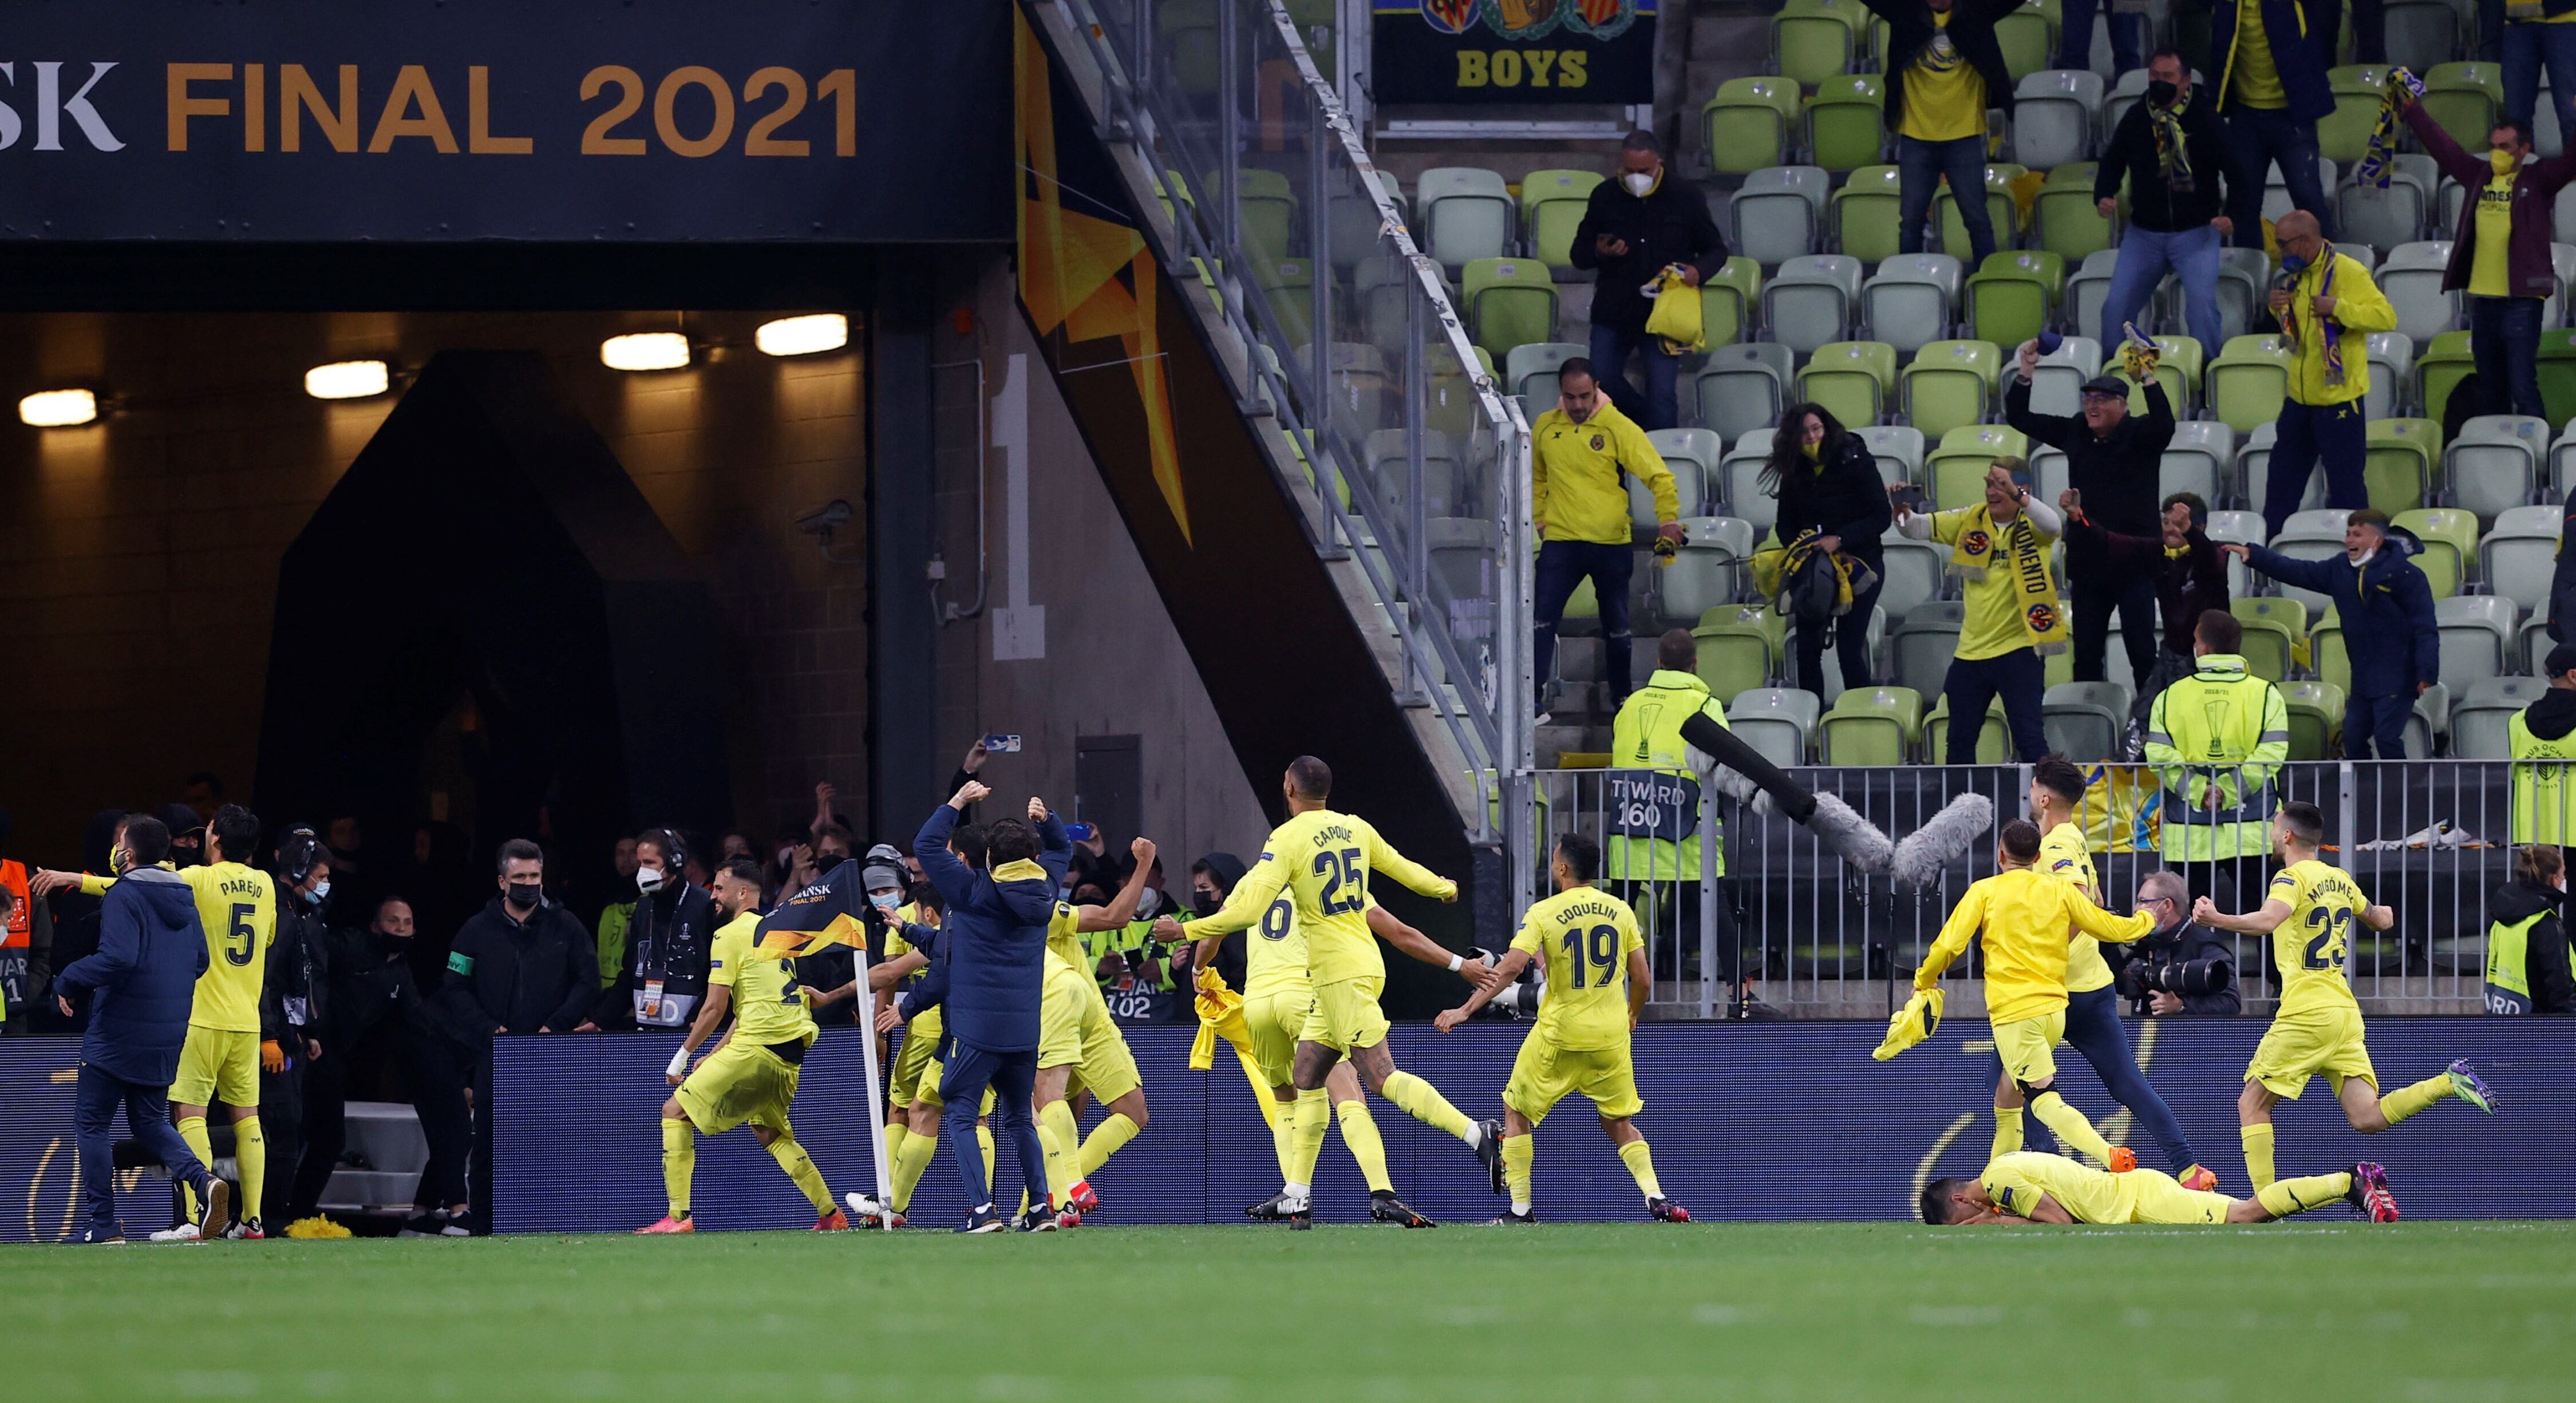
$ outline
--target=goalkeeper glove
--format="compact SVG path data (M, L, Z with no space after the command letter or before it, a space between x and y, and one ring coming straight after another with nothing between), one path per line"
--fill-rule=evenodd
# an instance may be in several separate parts
M260 1060L263 1071L270 1074L282 1074L286 1069L287 1057L280 1040L263 1040L260 1046Z
M1937 1030L1946 997L1944 991L1937 987L1916 990L1903 1008L1890 1017L1887 1035L1872 1054L1873 1060L1888 1061L1902 1051L1926 1040Z

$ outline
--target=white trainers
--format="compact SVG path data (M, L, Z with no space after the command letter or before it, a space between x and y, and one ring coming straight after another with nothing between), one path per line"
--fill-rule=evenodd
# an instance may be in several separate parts
M183 1222L171 1228L150 1234L148 1241L155 1243L172 1243L195 1242L201 1239L200 1229L195 1224Z

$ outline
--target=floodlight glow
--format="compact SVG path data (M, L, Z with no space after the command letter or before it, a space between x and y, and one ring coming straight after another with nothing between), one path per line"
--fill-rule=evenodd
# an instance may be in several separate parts
M677 332L649 332L628 334L609 338L601 343L600 353L602 363L609 368L624 371L649 371L685 367L690 363L691 351L687 337Z
M95 393L86 387L37 392L19 400L18 411L22 424L38 427L65 427L87 424L98 418Z
M756 328L755 341L759 351L775 357L799 356L841 349L848 342L848 321L844 314L827 313L793 317L770 321Z
M386 362L379 360L359 360L332 363L311 367L304 376L304 389L309 396L325 400L357 399L383 394L389 389L389 369Z

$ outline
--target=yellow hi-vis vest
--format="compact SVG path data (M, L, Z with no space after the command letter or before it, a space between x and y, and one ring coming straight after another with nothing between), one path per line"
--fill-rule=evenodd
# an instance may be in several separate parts
M2487 1013L2499 1015L2526 1015L2532 1012L2533 1002L2529 985L2527 954L2531 928L2553 912L2544 909L2513 923L2491 922L2485 978L2484 996Z
M2512 812L2510 841L2516 845L2565 843L2569 834L2576 833L2576 785L2570 785L2569 763L2513 764L2512 769ZM2509 723L2509 753L2515 761L2576 762L2576 733L2554 740L2537 737L2528 729L2525 712L2514 714Z
M1725 714L1696 674L1660 669L1625 701L1614 720L1611 764L1602 798L1606 877L1623 880L1697 881L1701 869L1700 784L1690 768L1680 726L1694 715L1705 715L1725 727ZM1716 852L1716 873L1724 875L1722 841Z
M2195 675L2173 682L2152 704L2145 751L2163 786L2158 815L2161 853L2172 861L2204 861L2266 854L2273 806L2271 779L2288 757L2287 710L2275 687L2249 672L2240 655L2211 654L2200 657ZM2219 796L2218 808L2207 807L2207 795L2214 786Z

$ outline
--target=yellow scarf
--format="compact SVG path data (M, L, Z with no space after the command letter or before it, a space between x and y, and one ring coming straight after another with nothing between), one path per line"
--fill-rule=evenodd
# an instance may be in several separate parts
M1990 564L2010 552L2007 567L2014 575L2016 609L2035 650L2044 657L2067 649L2067 624L2056 598L2046 554L2026 515L2017 514L2010 522L1997 524L1988 507L1981 504L1954 546L1948 567L1966 581L1983 581Z

